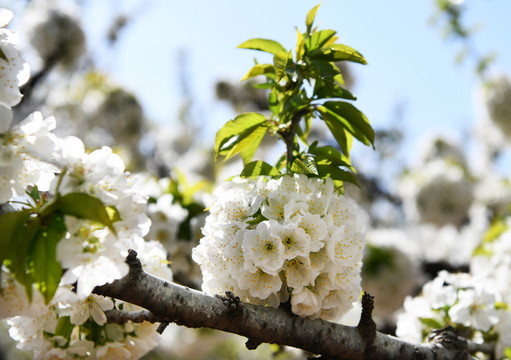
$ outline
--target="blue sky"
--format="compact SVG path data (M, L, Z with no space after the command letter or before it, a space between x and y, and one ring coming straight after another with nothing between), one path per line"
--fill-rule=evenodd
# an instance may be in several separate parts
M180 101L177 52L182 48L187 51L191 90L208 132L215 132L231 115L226 107L215 102L213 85L216 80L224 78L238 81L250 67L255 56L261 61L270 61L261 53L235 48L238 44L252 37L271 38L280 41L285 47L292 48L295 43L295 27L304 28L305 14L317 1L204 1L154 1L108 2L92 1L95 16L111 16L123 8L134 13L133 21L126 29L116 49L100 63L140 96L151 119L161 123L171 123L175 118ZM352 67L356 76L355 94L358 98L357 105L369 118L375 127L382 127L395 121L397 108L402 105L408 130L412 138L431 131L441 131L467 129L475 120L473 101L478 82L473 73L473 61L458 66L454 60L460 44L442 39L439 27L431 26L429 19L434 11L433 0L402 1L338 0L323 0L316 19L321 28L330 28L336 30L342 41L360 51L368 60L368 66L356 65ZM474 37L474 45L480 52L497 51L499 56L494 67L500 71L511 72L511 27L508 16L511 12L511 2L500 0L467 0L468 11L465 23L483 25ZM103 30L95 25L107 23L98 21L87 25L98 34Z
M83 21L89 35L89 46L96 54L98 65L108 71L139 96L150 120L171 125L175 120L182 99L179 86L178 51L185 49L187 54L187 66L192 94L195 100L197 119L205 129L204 137L212 143L214 134L233 114L229 107L214 100L214 82L220 79L239 80L251 66L255 56L262 62L271 61L264 53L235 48L243 41L256 37L276 39L288 48L294 48L296 37L295 26L303 31L305 15L318 2L306 0L285 1L281 0L238 1L228 0L190 0L110 1L90 0L86 3ZM323 29L328 28L336 30L342 42L359 50L368 60L368 66L355 65L351 68L357 77L353 91L358 98L356 105L368 116L374 127L379 128L395 122L398 108L402 107L408 138L408 146L413 146L424 133L468 130L475 120L473 99L479 83L473 72L473 61L458 66L454 60L460 44L442 39L439 28L428 23L434 9L432 0L397 1L355 0L323 0L315 21ZM483 27L474 35L474 45L480 52L495 51L499 54L494 67L498 71L511 73L511 24L509 20L511 2L506 0L465 0L468 7L466 23L471 25L478 24ZM110 18L123 11L132 12L133 18L114 49L104 53L101 38L105 33Z

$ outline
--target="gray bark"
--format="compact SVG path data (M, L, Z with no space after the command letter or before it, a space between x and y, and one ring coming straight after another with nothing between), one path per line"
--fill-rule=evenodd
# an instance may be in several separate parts
M295 347L332 359L354 360L359 359L436 359L471 359L467 349L467 342L457 337L448 329L436 333L434 341L428 344L414 344L376 331L369 317L371 309L361 317L365 319L356 327L350 327L318 319L312 320L295 315L286 310L241 303L231 296L225 298L210 296L198 291L159 279L148 274L143 271L134 251L126 259L130 267L130 272L126 277L96 288L94 292L99 295L110 296L140 306L150 311L153 316L147 316L153 321L161 322L164 326L170 322L193 328L203 327L221 330L247 337L247 347L254 348L261 343L273 343Z

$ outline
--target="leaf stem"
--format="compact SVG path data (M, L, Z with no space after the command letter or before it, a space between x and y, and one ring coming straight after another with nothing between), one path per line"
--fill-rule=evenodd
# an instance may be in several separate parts
M286 171L289 175L291 165L294 160L293 152L294 148L294 144L298 125L303 116L310 110L307 109L302 109L294 114L291 119L291 122L289 126L281 131L279 133L286 145Z

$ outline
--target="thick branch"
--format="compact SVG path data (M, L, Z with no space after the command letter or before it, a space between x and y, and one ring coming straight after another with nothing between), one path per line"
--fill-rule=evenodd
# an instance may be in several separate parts
M193 328L204 327L230 332L247 337L250 343L275 343L303 349L316 354L320 354L328 358L348 360L353 359L459 359L469 359L465 349L458 352L451 347L446 347L439 341L429 344L412 344L388 335L376 332L372 341L371 352L366 354L367 341L357 327L350 327L332 323L320 319L312 320L293 315L283 310L247 304L234 308L225 305L225 298L213 297L197 291L156 278L144 272L135 252L131 251L127 261L131 269L127 276L112 283L95 288L94 292L100 295L109 296L138 305L150 311L161 322L171 322Z
M104 311L108 322L119 324L124 324L130 321L137 323L145 322L146 321L152 323L158 322L158 319L149 311L130 312L113 309L113 310Z

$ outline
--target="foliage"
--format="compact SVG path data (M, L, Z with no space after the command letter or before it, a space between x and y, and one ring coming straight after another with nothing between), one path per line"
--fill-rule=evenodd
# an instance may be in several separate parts
M366 64L365 58L356 50L346 45L337 43L338 38L334 30L318 30L313 24L319 4L307 13L305 33L297 32L297 44L294 53L275 40L256 38L243 42L239 48L262 51L273 55L273 64L255 64L245 75L242 80L248 80L258 76L265 76L265 81L257 87L269 90L269 114L244 113L229 121L218 131L215 141L215 154L224 156L226 160L239 153L245 165L241 174L246 177L268 175L301 173L311 177L332 178L340 188L344 181L356 183L350 158L353 137L366 145L374 145L374 132L367 118L350 101L356 100L355 96L345 88L342 74L336 63L343 61ZM279 137L286 145L285 162L279 162L273 166L259 161L251 161L262 140L267 133ZM334 137L341 151L330 146L318 146L317 142L309 144L308 139L313 119L322 120Z

